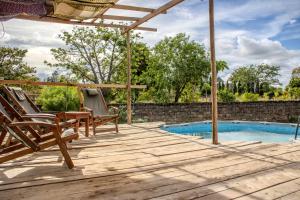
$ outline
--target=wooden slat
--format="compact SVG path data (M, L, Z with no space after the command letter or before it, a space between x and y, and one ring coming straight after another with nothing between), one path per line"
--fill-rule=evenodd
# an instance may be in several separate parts
M124 32L126 33L127 32L138 27L140 25L151 19L160 14L175 6L180 3L184 1L185 0L172 0L159 8L153 11L149 14L137 21L131 25L127 28L126 28Z
M24 80L0 80L0 84L7 84L24 85L43 86L65 86L74 87L78 87L101 88L109 88L126 89L128 85L124 84L83 84L71 83L45 82L39 82ZM145 85L132 85L131 88L134 89L144 89L148 87Z
M155 12L155 9L151 8L140 7L136 6L132 6L119 4L116 4L109 9L115 9L128 10L132 11L145 12L151 12L149 13ZM162 14L166 14L165 10L164 12L163 10Z
M60 19L52 17L41 17L25 15L21 15L14 18L17 18L15 19L29 20L43 22L48 22L65 24L76 25L95 26L110 28L117 28L124 29L128 28L128 26L119 24L114 24L98 23L79 21L72 21ZM141 27L137 27L136 30L149 31L155 32L158 30L155 28Z
M100 19L102 15L103 16L109 9L110 8L105 8L100 15L99 15L90 22L94 23L99 17ZM115 5L116 3L120 0L115 0Z
M101 16L97 19L107 19L112 20L127 21L137 21L142 18L134 17L125 16L109 15L104 15L102 16Z

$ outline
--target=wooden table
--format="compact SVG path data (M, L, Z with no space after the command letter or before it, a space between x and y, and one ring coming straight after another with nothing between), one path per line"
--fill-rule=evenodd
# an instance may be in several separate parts
M83 120L85 123L85 136L88 137L89 135L89 122L90 112L66 112L65 115L66 119L75 119L77 120L75 128L76 133L78 133L79 128L80 124L80 120Z

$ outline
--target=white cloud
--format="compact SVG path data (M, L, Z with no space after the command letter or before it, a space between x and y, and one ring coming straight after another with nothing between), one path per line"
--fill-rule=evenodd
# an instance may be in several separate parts
M291 74L292 69L296 67L300 66L300 50L289 50L282 46L280 42L267 39L256 40L256 39L245 37L239 37L235 46L235 48L231 48L231 52L227 52L226 54L221 54L220 57L222 59L231 61L231 66L232 66L231 70L239 66L253 64L259 64L264 63L268 64L277 65L281 67L280 76L281 74L281 82L285 85L287 84ZM225 73L225 78L228 78L227 73L229 72Z
M297 22L297 20L295 19L293 19L289 21L289 25L290 23L291 25Z
M46 60L50 62L55 62L55 61L51 54L49 54L50 49L47 47L31 47L33 48L29 48L26 56L25 61L26 62L30 64L30 66L35 67L37 71L37 74L42 78L44 78L50 75L54 69L51 68L44 64L45 59Z

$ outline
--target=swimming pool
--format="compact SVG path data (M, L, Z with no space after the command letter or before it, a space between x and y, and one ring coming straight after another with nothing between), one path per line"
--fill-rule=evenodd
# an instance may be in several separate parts
M291 141L294 137L296 126L295 124L272 123L266 122L251 122L229 121L222 121L218 123L219 141L251 141L274 142L286 142ZM160 128L171 133L181 134L186 135L192 135L201 136L206 139L211 138L211 122L205 121L206 122L193 123L173 125L165 125Z

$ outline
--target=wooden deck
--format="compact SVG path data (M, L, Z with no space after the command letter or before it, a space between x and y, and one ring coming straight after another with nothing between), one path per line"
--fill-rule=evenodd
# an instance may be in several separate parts
M179 199L183 200L190 199L207 199L211 200L234 199L251 199L255 200L270 199L300 199L300 143L288 144L267 144L255 142L227 142L217 146L211 145L209 141L189 136L172 135L160 130L157 123L149 123L129 126L121 124L119 136L113 133L99 134L95 137L86 138L82 137L77 141L73 142L70 152L76 167L71 171L64 165L60 153L54 149L28 156L18 160L0 165L0 200L34 199L38 200L79 199L161 199Z

